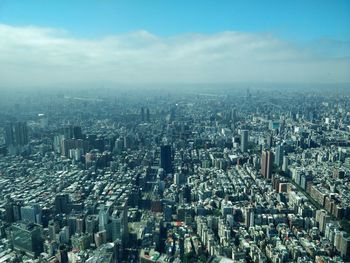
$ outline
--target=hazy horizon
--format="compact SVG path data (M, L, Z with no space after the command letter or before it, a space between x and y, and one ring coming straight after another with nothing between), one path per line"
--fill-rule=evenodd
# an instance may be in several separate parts
M348 3L340 1L333 5L320 3L315 14L315 4L287 3L284 7L271 0L271 5L248 5L223 1L218 5L208 2L199 5L192 2L188 4L189 15L175 12L180 6L186 11L186 6L174 5L164 2L153 2L148 5L142 5L140 1L124 4L107 1L99 5L96 1L78 2L71 5L63 2L47 4L42 1L29 1L25 3L17 1L0 1L0 86L47 86L72 85L82 83L99 83L103 85L110 83L134 84L229 83L350 83L350 37L348 31L350 23L350 15L345 12L349 7ZM40 9L35 8L35 4L40 4ZM203 20L206 14L209 20ZM286 15L294 11L294 15Z

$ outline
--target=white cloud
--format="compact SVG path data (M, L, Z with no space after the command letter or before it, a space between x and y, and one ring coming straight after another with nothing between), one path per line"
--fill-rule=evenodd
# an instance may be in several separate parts
M350 74L349 43L342 43L340 52L314 52L315 43L302 48L269 35L235 32L224 32L213 34L189 34L170 37L159 37L145 31L141 31L98 39L80 39L72 37L63 30L49 28L31 27L19 27L0 24L0 86L11 85L43 85L61 83L94 82L154 83L211 82L217 83L228 82L259 82L263 81L280 82L350 82ZM339 48L339 42L326 41L326 49L330 50Z

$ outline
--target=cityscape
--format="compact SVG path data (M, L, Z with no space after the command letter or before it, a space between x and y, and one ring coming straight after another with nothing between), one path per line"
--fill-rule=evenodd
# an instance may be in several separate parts
M341 86L329 92L328 88L306 91L302 89L285 89L282 94L277 88L231 88L224 87L204 87L166 92L151 89L138 93L105 88L94 91L70 90L59 92L40 91L23 93L14 100L10 92L1 100L2 140L0 167L1 262L262 262L348 262L350 253L350 193L350 90Z
M350 0L249 0L73 0L0 0L0 263L350 263Z

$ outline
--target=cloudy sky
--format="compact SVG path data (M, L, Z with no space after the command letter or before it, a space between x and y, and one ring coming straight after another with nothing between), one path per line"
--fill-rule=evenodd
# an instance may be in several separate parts
M283 5L278 1L203 1L165 1L150 0L130 1L78 1L0 0L0 86L49 85L85 82L101 83L105 82L130 83L216 83L249 82L324 83L339 83L350 82L350 1L283 1Z

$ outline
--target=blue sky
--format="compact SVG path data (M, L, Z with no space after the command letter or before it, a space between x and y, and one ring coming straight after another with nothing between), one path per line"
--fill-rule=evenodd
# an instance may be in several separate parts
M325 37L346 40L350 40L350 1L334 0L284 0L257 1L247 0L242 1L226 0L178 0L174 1L166 0L72 0L60 0L56 1L40 0L0 0L0 22L13 25L32 25L64 28L76 36L83 37L97 37L135 31L142 29L158 35L171 35L196 32L203 33L212 33L222 31L268 32L285 38L299 40L310 40Z
M64 77L69 81L78 81L83 78L93 81L102 81L175 82L261 81L292 82L350 82L350 1L332 0L283 0L258 1L248 0L243 1L225 0L125 0L121 1L101 0L0 0L0 77L3 83L15 83L19 78L15 76L20 70L22 78L34 83L53 83Z

